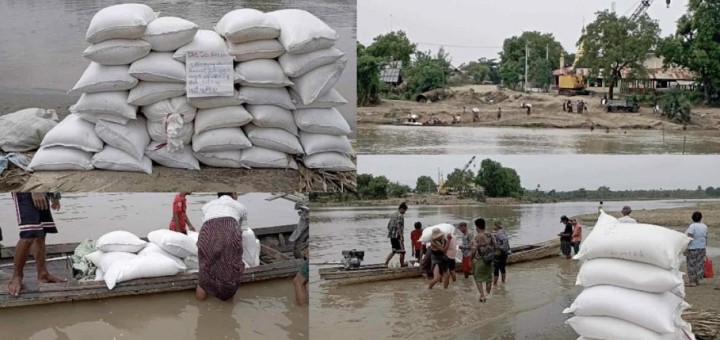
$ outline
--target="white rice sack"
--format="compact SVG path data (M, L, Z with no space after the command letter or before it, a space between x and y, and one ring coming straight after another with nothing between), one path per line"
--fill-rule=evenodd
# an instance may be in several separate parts
M7 152L20 152L38 149L45 135L58 124L58 117L55 110L49 110L37 108L29 108L0 116L0 150Z
M92 170L93 166L91 162L92 153L73 148L61 147L56 147L40 148L35 154L28 167L34 171L57 171L72 170L81 171Z
M642 327L630 322L612 317L600 316L585 317L579 316L575 316L564 322L569 325L579 334L587 339L601 339L634 340L640 339L647 340L669 340L688 339L685 334L691 335L691 339L695 339L689 329L685 330L678 328L674 332L662 334Z
M149 121L158 122L164 122L169 115L174 114L178 114L182 116L184 122L193 122L196 116L197 109L190 105L186 97L184 95L167 99L142 107L141 110Z
M238 98L247 104L256 105L275 105L290 110L294 110L296 107L286 88L270 88L248 87L241 87L238 93Z
M86 35L86 41L92 44L111 39L139 39L143 37L147 25L157 18L157 14L149 6L142 4L128 3L109 6L102 9L93 16L90 22Z
M662 268L639 262L608 258L599 258L583 262L576 280L576 285L581 285L586 288L598 285L611 285L625 288L654 293L660 293L673 290L683 285L682 273L676 270L666 270Z
M248 228L242 231L243 262L244 260L247 267L255 267L260 265L259 260L260 247L258 246L259 242L256 237L252 229Z
M192 239L195 244L197 244L199 237L199 232L188 230L187 231L187 235Z
M140 81L136 87L131 90L127 99L127 102L133 105L140 106L144 106L156 103L161 101L167 99L184 95L186 90L186 86L184 83L170 82L154 82Z
M251 168L277 168L286 169L288 168L297 170L298 169L296 161L290 157L285 153L256 146L243 150L241 157L241 161L243 166Z
M148 146L145 151L145 154L152 160L161 165L172 168L176 168L194 170L200 170L199 162L193 155L192 148L187 144L182 150L175 152L168 151L167 147L160 147L161 143L153 141Z
M99 237L96 243L96 249L105 252L123 252L136 253L143 249L146 246L147 242L141 239L129 231L118 230L116 231L109 232Z
M165 123L157 122L147 122L147 130L151 139L158 142L168 142L168 135ZM178 133L175 139L182 141L184 145L187 145L191 142L194 129L193 122L183 124Z
M101 114L95 113L93 114L78 112L75 111L75 105L69 107L69 111L74 114L83 119L96 125L98 122L105 121L111 122L124 125L127 124L130 119L126 117L120 116L114 114L102 113Z
M626 224L616 223L609 225L602 225L593 229L584 241L580 251L574 258L579 259L614 258L646 263L670 270L679 268L681 253L685 250L691 239L683 233L659 226L646 224Z
M297 9L286 9L267 13L276 19L280 27L281 34L278 39L283 45L287 52L297 54L310 52L331 47L334 45L339 36L336 31L312 14L306 11Z
M235 68L235 82L241 84L242 86L259 87L266 87L273 88L289 86L293 84L287 77L277 61L270 59L258 59L240 63Z
M188 272L196 272L199 268L199 261L198 256L192 255L184 259L184 264L186 265Z
M102 65L127 65L147 55L151 50L151 46L148 42L140 40L116 39L111 39L87 47L82 54L84 58Z
M225 107L230 106L238 106L243 104L244 100L238 97L239 92L236 90L234 96L224 96L206 97L188 98L189 104L199 109L209 109Z
M128 71L130 75L140 80L151 82L155 82L186 83L186 71L185 64L172 58L172 53L168 52L151 52L146 56L132 63Z
M97 267L95 273L95 277L94 281L104 281L104 272L102 269L98 268Z
M160 229L150 232L148 235L148 240L161 248L168 253L183 259L191 255L197 255L198 251L196 243L192 238L185 234L167 229Z
M175 275L185 270L185 266L180 266L173 260L165 256L158 254L148 254L144 256L137 256L129 260L113 264L105 274L104 279L107 285L108 289L112 290L118 283L141 278L148 278Z
M240 43L252 41L277 38L280 34L280 27L275 18L267 14L257 10L249 8L244 8L231 11L226 14L220 19L215 27L215 31L229 41L235 43Z
M278 60L286 75L290 77L299 77L319 67L335 63L345 55L342 52L336 48L332 47L326 49L318 50L310 53L296 54L287 53L280 56Z
M86 117L98 116L97 120L104 119L123 124L128 120L136 118L137 106L128 103L128 91L119 91L117 92L85 93L81 96L76 104L71 107L71 112L80 115L83 119L87 119Z
M85 259L93 263L97 268L97 270L101 270L105 272L116 262L123 262L133 258L137 256L136 254L128 252L120 252L122 251L114 252L107 252L105 253L99 250L97 250L92 253L85 255Z
M154 20L148 24L142 39L150 43L153 51L164 52L172 52L192 41L198 29L198 25L194 23L184 19L176 17L161 17Z
M143 160L145 149L150 142L150 137L147 130L147 123L144 117L137 117L137 119L129 121L124 125L116 123L104 121L99 121L95 126L95 131L100 139L109 145L119 149L125 152L133 157L137 160Z
M139 160L133 156L119 149L109 145L106 145L102 151L94 155L91 160L92 163L95 168L115 171L142 172L148 174L152 174L152 162L148 157L144 157Z
M157 245L155 243L149 242L143 250L138 253L139 256L146 256L156 254L161 255L173 260L179 267L184 269L181 270L186 270L187 266L182 259L167 252Z
M455 227L451 224L445 223L441 223L443 224L438 224L433 226L427 227L423 229L422 234L419 240L423 243L427 243L432 241L432 233L434 228L438 228L446 235L454 233Z
M210 109L205 109L199 110L195 123L195 133L197 134L214 129L232 127L241 127L251 122L253 118L241 104L236 106L229 106Z
M228 50L229 54L234 57L235 61L242 62L258 59L274 59L279 57L285 53L283 46L275 39L270 39L266 40L260 40L242 43L237 43L227 42Z
M191 42L181 47L173 54L173 58L184 63L185 61L186 52L195 50L210 51L227 51L227 47L222 37L215 32L210 30L198 30Z
M245 132L252 145L283 152L289 154L303 154L303 149L297 137L285 130L277 128L264 128L250 124L245 127Z
M343 106L347 104L347 100L336 90L332 89L326 94L318 98L311 103L306 105L302 103L300 96L296 92L291 89L289 92L291 96L296 103L297 109L324 108L334 108Z
M242 168L244 167L241 161L242 150L230 150L228 151L209 152L201 153L196 152L192 154L198 159L200 163L210 166L214 167L229 168Z
M246 105L247 110L253 117L252 123L257 126L268 128L279 128L285 130L294 135L298 136L298 131L293 114L290 110L279 106L271 105Z
M299 140L304 150L306 155L310 155L327 152L335 152L350 156L353 152L351 144L347 136L322 134L314 134L303 131L300 132Z
M206 131L192 136L192 150L197 153L202 153L222 151L238 150L248 148L252 146L251 142L247 138L241 128L233 127L229 128L223 128Z
M314 169L320 169L330 171L356 171L356 166L349 157L340 153L332 152L325 152L323 153L318 153L307 156L303 159L303 163L307 168Z
M81 93L92 93L103 92L124 91L129 90L138 84L138 80L128 74L129 67L127 65L109 66L91 62L71 91Z
M311 133L341 135L349 135L352 131L348 123L338 110L334 108L330 108L328 109L304 109L294 111L294 118L297 126L300 130Z
M319 67L301 76L290 79L294 83L291 87L301 99L300 104L308 105L329 92L337 82L344 70L347 63L347 58L343 57L334 63Z
M46 134L41 144L42 147L47 147L60 146L78 149L88 152L99 152L103 147L103 142L96 133L94 124L84 120L76 115L70 114L54 128Z
M562 313L573 313L578 316L608 316L624 320L659 333L671 333L686 323L681 319L681 312L689 306L679 297L669 292L661 293L649 293L607 285L599 285L584 289L569 308L565 309Z

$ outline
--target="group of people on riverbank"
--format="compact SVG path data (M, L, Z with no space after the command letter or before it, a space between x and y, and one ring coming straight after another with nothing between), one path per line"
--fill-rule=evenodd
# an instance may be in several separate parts
M424 277L428 283L428 289L432 289L437 284L442 282L444 288L448 288L451 282L457 281L457 262L461 262L460 271L466 279L472 276L480 294L479 302L485 302L492 289L493 285L506 282L506 264L511 251L508 237L503 228L501 221L495 221L491 230L487 230L485 218L476 218L473 222L475 233L470 230L466 222L457 223L457 227L461 234L459 242L452 233L446 233L438 227L432 229L431 241L425 244L420 240L422 235L422 222L416 222L411 233L412 255L419 263ZM403 202L390 219L388 225L388 237L391 243L392 250L385 262L386 267L397 253L400 258L400 265L405 267L404 228L404 215L409 207Z

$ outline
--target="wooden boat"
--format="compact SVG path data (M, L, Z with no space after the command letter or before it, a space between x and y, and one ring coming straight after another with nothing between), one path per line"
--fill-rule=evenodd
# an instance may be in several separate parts
M364 265L357 269L351 270L346 270L342 267L320 268L319 273L321 278L337 284L351 284L418 277L423 276L420 268L411 266L400 268L389 268L382 264L371 264L369 265ZM559 247L560 243L560 239L555 239L535 244L513 247L507 263L508 265L542 259L558 255L560 251Z
M198 277L197 273L185 273L172 276L139 279L118 283L113 290L109 290L104 281L86 281L82 282L72 279L72 261L70 257L79 243L47 245L48 269L55 275L68 278L68 282L58 283L37 283L36 278L36 269L34 263L29 262L25 268L23 291L19 297L10 296L2 288L0 292L0 308L94 299L101 299L119 296L147 294L195 289ZM302 259L295 259L293 255L293 245L286 241L298 225L279 226L253 229L261 244L260 266L245 269L242 282L245 283L292 277L296 275L302 263ZM14 248L1 248L0 253L0 288L4 287L10 277Z

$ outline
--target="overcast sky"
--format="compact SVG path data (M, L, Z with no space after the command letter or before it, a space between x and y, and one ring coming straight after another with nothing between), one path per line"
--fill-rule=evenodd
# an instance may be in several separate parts
M594 20L597 11L611 8L614 1L617 14L629 16L641 0L548 0L544 1L532 0L449 0L442 1L432 0L360 0L357 5L358 12L357 23L358 41L365 44L371 43L373 38L388 31L403 30L408 34L410 40L418 43L419 49L436 51L443 44L452 57L452 63L457 66L464 62L475 60L481 57L496 58L504 39L532 30L553 34L569 53L575 53L575 45L580 35L583 22L588 23ZM664 0L655 0L647 12L654 19L659 21L663 36L674 33L677 19L685 13L688 0L673 0L668 10Z
M716 169L720 168L720 158L716 155L534 155L477 155L475 165L471 168L476 174L483 159L489 158L499 162L504 166L515 169L520 177L523 187L533 189L540 183L542 190L573 190L581 188L596 189L601 186L607 186L614 190L637 189L695 189L698 185L718 187L720 182ZM414 187L419 176L429 176L437 182L439 169L445 176L457 168L461 168L471 159L472 155L359 155L358 160L358 174L384 175L391 180Z

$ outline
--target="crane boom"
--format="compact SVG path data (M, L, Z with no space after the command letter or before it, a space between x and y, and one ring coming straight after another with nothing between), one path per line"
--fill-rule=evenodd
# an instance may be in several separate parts
M647 9L651 6L654 1L655 0L641 0L639 5L638 6L634 11L630 17L630 20L633 21L637 20L639 17L646 13ZM668 9L671 2L671 0L666 0L666 5L667 3Z

